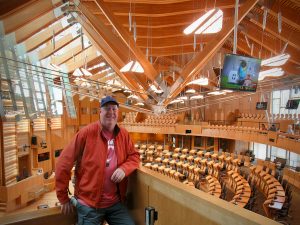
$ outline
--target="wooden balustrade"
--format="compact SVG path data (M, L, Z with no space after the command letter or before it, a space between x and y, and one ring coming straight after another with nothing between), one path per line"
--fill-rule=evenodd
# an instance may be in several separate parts
M152 206L158 213L158 219L154 224L161 225L169 224L176 225L188 224L234 224L253 225L260 224L269 225L278 224L277 222L217 198L212 198L211 196L199 191L194 188L178 182L163 175L141 167L137 172L132 175L129 180L129 188L128 195L129 209L136 224L141 225L145 224L145 207ZM62 215L59 207L55 207L24 213L16 214L0 217L0 224L13 225L30 225L34 224L57 225L67 225L74 224L76 220L75 214L66 215Z
M130 125L124 125L126 129L130 132L143 133L171 134L190 135L197 135L207 137L212 137L223 138L261 143L282 148L300 154L300 135L293 135L293 137L284 133L269 131L263 131L256 128L235 126L229 126L207 125L202 126L198 125L187 125L175 124L171 126L152 126ZM191 133L186 134L186 130L190 130Z

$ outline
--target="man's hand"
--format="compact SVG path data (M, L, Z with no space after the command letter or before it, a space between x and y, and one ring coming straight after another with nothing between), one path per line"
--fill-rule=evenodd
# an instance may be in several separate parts
M118 183L122 181L125 176L125 171L124 173L123 169L119 168L117 168L114 172L111 177L111 181L115 183Z
M70 214L74 212L73 207L70 201L66 202L68 203L61 204L61 213L65 215Z

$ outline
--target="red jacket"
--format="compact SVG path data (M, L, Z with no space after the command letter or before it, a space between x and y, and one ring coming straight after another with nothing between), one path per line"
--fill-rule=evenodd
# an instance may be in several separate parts
M101 126L99 121L91 124L81 129L64 149L61 154L57 162L55 171L56 183L56 191L59 201L63 204L69 201L68 192L68 187L71 176L71 170L75 162L78 158L82 159L80 165L76 171L75 196L82 200L90 206L98 208L103 188L104 178L104 171L107 155L107 142L101 134ZM126 177L118 184L119 193L122 201L124 201L127 187L127 176L135 170L140 164L139 154L134 147L128 132L123 128L116 126L114 130L116 155L117 155L117 163L118 167L123 169Z

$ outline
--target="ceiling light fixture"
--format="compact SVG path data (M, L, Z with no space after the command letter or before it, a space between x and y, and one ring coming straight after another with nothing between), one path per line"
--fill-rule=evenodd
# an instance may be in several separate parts
M227 93L223 91L212 91L214 92L209 92L208 95L223 95L221 94L225 95Z
M88 69L89 71L97 68L105 66L107 64L104 62L102 62L89 68Z
M194 95L196 96L191 96L190 99L191 100L203 99L205 97L202 95Z
M204 85L202 86L207 85L208 85L208 78L200 78L195 80L194 80L188 83L187 85L195 84L198 85Z
M183 100L175 99L176 100L172 100L170 103L170 104L179 103L184 103L184 101Z
M260 81L267 77L278 77L284 75L284 70L283 72L282 68L274 68L272 69L267 70L263 71L262 70L259 74L259 76L258 80Z
M160 94L164 92L163 90L159 89L157 89L155 85L151 84L150 87L151 90L158 94Z
M266 59L262 60L261 66L280 66L285 64L290 57L290 55L288 54L282 54Z
M194 94L196 91L195 90L191 88L192 89L188 89L185 93L190 94Z
M120 69L121 72L129 72L144 73L144 69L143 68L138 61L132 61L132 60Z
M130 95L126 98L130 98L129 99L131 98L134 99L138 99L138 96L133 94L131 95Z
M211 33L215 33L219 32L222 28L223 14L222 10L216 8L211 10L210 10L203 15L197 20L195 21L184 30L184 34L188 35L189 34L193 33L193 31L196 34L206 33L204 34Z
M92 73L91 73L87 70L83 68L78 68L73 72L73 76L78 76L76 77L85 76L92 76Z
M186 96L181 96L177 98L177 100L181 100L184 101L188 99L188 97Z

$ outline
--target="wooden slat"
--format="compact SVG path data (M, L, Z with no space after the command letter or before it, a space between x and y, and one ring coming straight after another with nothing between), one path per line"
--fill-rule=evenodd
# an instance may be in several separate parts
M51 1L53 0L44 0L42 1L37 1L33 4L30 4L20 10L17 11L5 17L2 21L3 21L4 29L6 34L14 31L40 16L48 12L53 9L56 4L60 4L60 0ZM35 26L32 23L31 26Z
M26 52L28 52L36 48L46 42L52 38L53 38L53 33L55 36L57 35L66 29L68 29L68 27L66 28L64 28L60 22L40 32L36 35L33 37L31 37L24 41Z
M33 122L33 129L34 133L36 131L46 131L46 119L44 118L37 118L39 119L34 119Z
M121 44L119 39L115 35L108 31L106 27L92 15L86 9L81 3L78 7L85 15L90 21L93 27L93 28L89 25L83 22L85 21L81 19L81 24L83 24L88 31L90 35L93 35L92 39L97 43L97 46L104 56L107 61L108 61L110 65L114 66L114 70L126 81L127 80L128 87L134 87L133 91L134 90L138 91L139 88L135 81L128 76L123 75L119 70L127 63L128 57L123 55L123 54L128 52L128 50L124 44ZM142 99L146 100L148 98L143 94ZM145 86L147 84L140 84Z
M144 73L148 78L149 80L154 81L158 73L157 72L146 58L145 56L139 48L134 45L133 46L134 40L128 33L119 23L108 8L107 8L102 0L96 0L96 2L98 6L102 11L105 15L106 17L111 23L115 30L123 41L128 45L132 53L139 61L139 62L144 69ZM132 43L131 45L129 44Z
M67 34L65 37L59 40L55 43L55 49L52 43L49 43L46 47L42 49L38 52L39 58L39 60L43 59L51 55L59 50L68 44L74 41L79 38L80 38L79 35L74 37L73 34Z
M266 35L261 31L260 31L258 27L250 23L246 23L247 29L247 33L243 32L243 33L247 35L249 39L250 39L269 51L274 55L280 54L281 51L283 47L284 43L281 43L276 40L272 39ZM298 65L300 65L300 57L299 50L298 50L291 46L287 46L286 53L289 53L292 57L288 60ZM270 56L263 56L262 54L261 58L266 58Z
M221 47L234 28L234 18L232 18L223 29L212 42L208 43L204 50L204 51L197 53L193 59L184 69L181 74L181 80L183 77L184 81L182 84L178 79L178 85L168 96L167 100L164 101L165 107L173 98L179 94L181 90L185 87L185 84L189 82L192 77L199 72ZM250 10L254 7L258 0L248 0L240 7L239 12L238 23L245 17Z
M53 12L51 11L39 17L30 23L27 24L15 30L15 35L16 43L19 43L25 40L44 28L49 25L56 21L58 18L55 17Z

